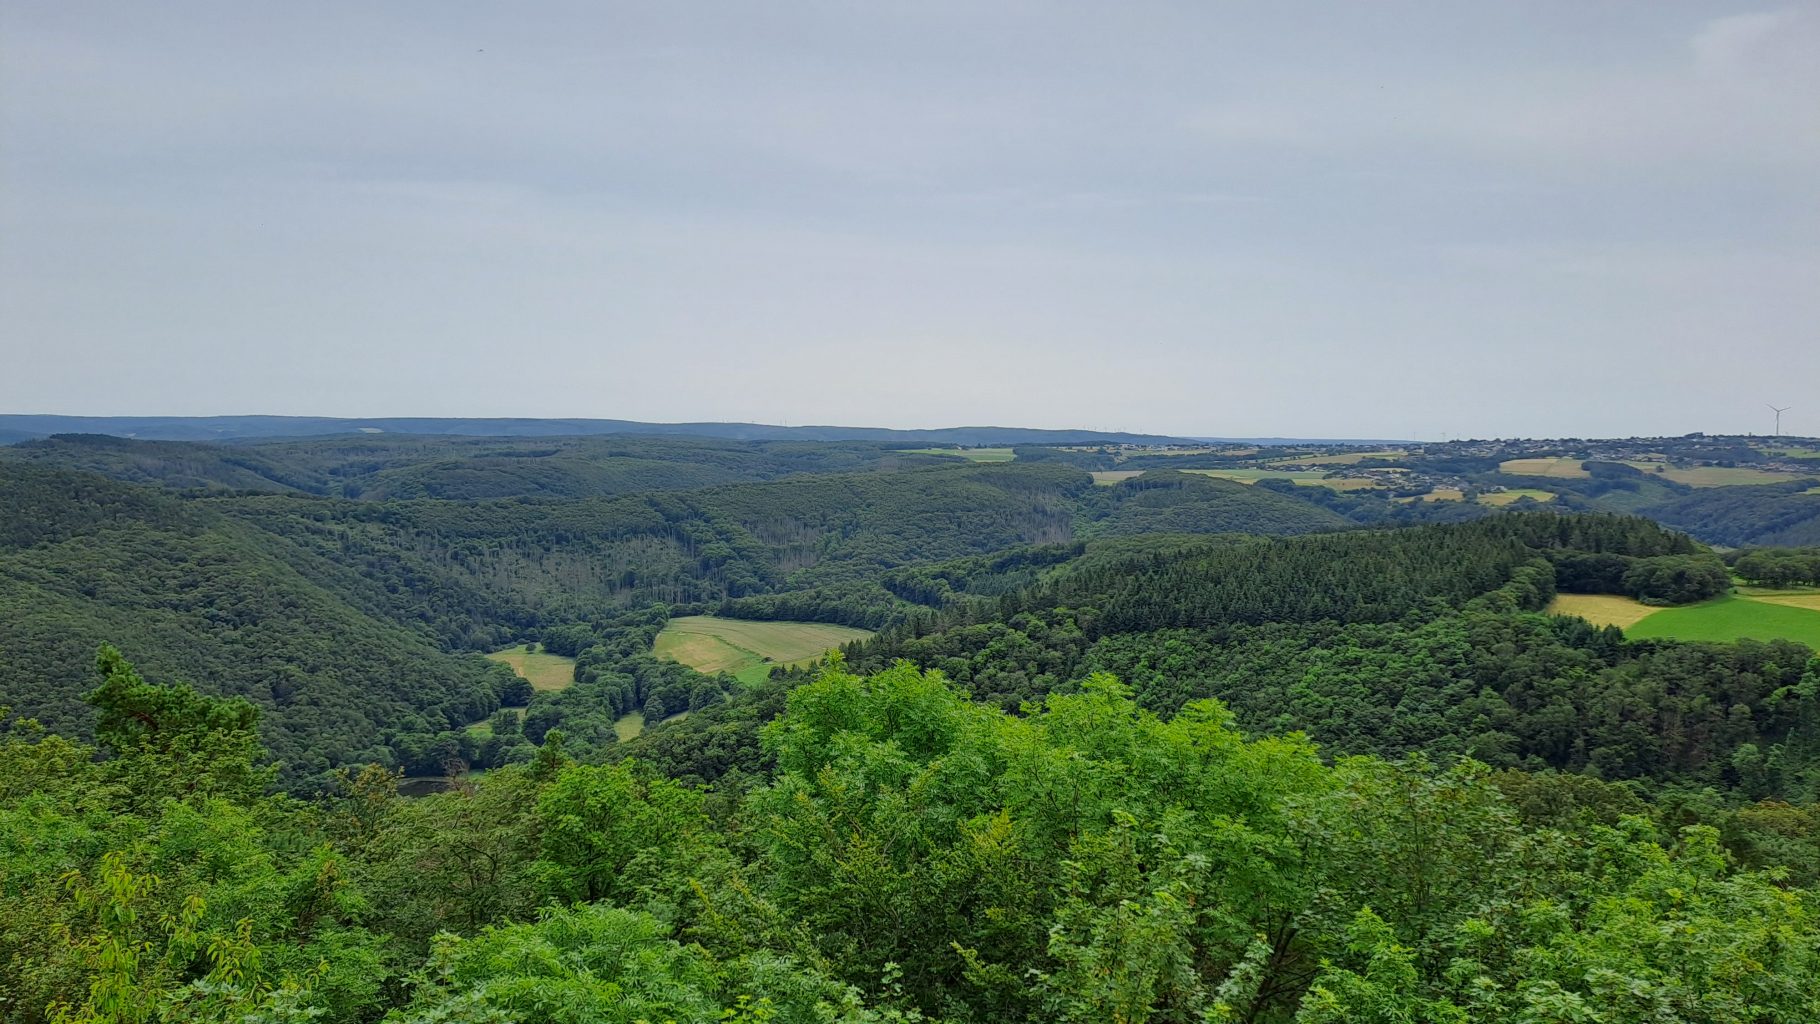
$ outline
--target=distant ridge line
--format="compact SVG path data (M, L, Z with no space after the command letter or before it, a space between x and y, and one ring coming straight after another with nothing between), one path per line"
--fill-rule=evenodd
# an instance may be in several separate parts
M792 440L865 441L930 445L1063 444L1073 442L1096 444L1199 444L1196 439L1163 435L1088 430L981 426L902 430L889 428L824 425L789 426L734 422L655 423L637 421L583 418L319 417L260 415L191 417L171 416L87 416L0 414L0 445L71 433L101 434L145 440L192 441L237 441L280 438L306 438L360 433L492 437L584 436L613 434L684 435L736 440Z

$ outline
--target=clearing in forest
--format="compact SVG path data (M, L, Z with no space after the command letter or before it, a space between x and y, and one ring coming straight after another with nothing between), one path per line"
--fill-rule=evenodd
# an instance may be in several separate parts
M1616 595L1560 594L1547 609L1552 614L1577 616L1597 625L1618 625L1630 639L1662 638L1695 641L1729 642L1741 639L1770 640L1787 638L1820 650L1820 594L1743 588L1740 592L1689 605L1667 607L1646 605L1630 598Z
M1500 492L1481 494L1477 499L1479 503L1491 506L1502 506L1512 504L1526 497L1539 502L1553 501L1557 496L1554 492L1531 488L1513 488Z
M1801 474L1739 466L1703 466L1684 468L1667 467L1657 471L1658 464L1632 462L1627 463L1646 472L1674 482L1694 487L1708 487L1781 483L1801 479Z
M1369 477L1327 479L1325 472L1314 470L1213 469L1186 469L1181 472L1197 474L1249 484L1265 479L1277 479L1290 480L1299 485L1310 486L1321 486L1343 491L1373 488L1380 485Z
M1505 474L1523 476L1578 478L1590 477L1590 473L1583 468L1581 459L1564 457L1554 458L1529 458L1508 460L1500 464L1499 471Z
M1715 641L1788 639L1820 650L1820 610L1770 603L1748 596L1726 595L1706 602L1662 609L1625 630L1628 637Z
M904 454L921 454L957 457L975 462L1009 462L1015 459L1014 450L1008 447L1001 448L931 448L904 450Z
M1276 467L1303 465L1354 465L1366 459L1399 459L1406 456L1408 452L1401 450L1379 450L1326 455L1311 455L1279 460L1271 460L1269 464Z
M621 743L641 736L646 727L646 719L642 711L632 711L615 721L614 728L617 738ZM660 725L688 718L690 711L684 710L668 716L658 723Z
M654 653L705 673L727 672L751 686L764 681L773 667L810 663L841 644L872 636L870 631L826 623L729 619L712 616L693 616L671 619L656 639Z
M1550 614L1579 617L1599 626L1612 625L1627 629L1647 617L1663 610L1660 606L1646 605L1627 596L1599 594L1559 594L1546 609Z
M575 659L545 652L528 652L520 645L487 654L488 659L508 665L531 684L534 689L541 691L552 691L565 689L573 683Z
M1820 611L1820 589L1815 588L1783 589L1744 586L1737 589L1740 595L1762 602Z
M1114 485L1124 480L1141 475L1145 471L1139 470L1114 470L1110 471L1090 471L1095 484L1106 486Z

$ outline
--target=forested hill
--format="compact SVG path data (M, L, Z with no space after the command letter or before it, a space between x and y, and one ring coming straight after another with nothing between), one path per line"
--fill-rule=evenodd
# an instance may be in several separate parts
M566 418L467 418L383 417L366 419L294 416L118 417L0 414L0 443L74 433L99 434L155 440L207 441L286 437L318 437L359 432L416 435L458 435L480 437L546 437L615 434L659 434L747 440L864 441L911 445L1109 444L1165 444L1190 440L1157 435L1075 429L1048 429L984 426L901 430L886 428L813 425L791 426L723 422L655 423L610 419Z
M1809 480L1780 484L1715 488L1695 492L1646 509L1648 515L1666 524L1729 546L1820 546L1820 490Z
M1723 564L1683 536L1636 517L1511 512L1470 523L1273 540L1163 540L1061 562L1012 595L970 597L965 574L923 573L947 587L941 609L848 649L849 662L863 670L883 669L901 658L944 671L980 698L1009 708L1076 685L1094 671L1109 671L1132 683L1140 703L1165 715L1191 700L1217 696L1245 728L1263 734L1302 729L1333 752L1476 758L1499 767L1567 771L1661 788L1812 801L1820 791L1820 667L1807 647L1787 642L1729 644L1627 643L1617 629L1535 614L1559 591L1629 594L1655 600L1698 600L1730 585Z
M483 718L500 706L511 679L467 654L655 604L880 626L912 606L884 585L888 574L914 564L981 555L1121 528L1121 509L1158 493L1177 528L1253 532L1300 531L1345 525L1335 517L1267 491L1197 478L1179 489L1095 488L1086 474L1063 467L953 464L894 472L818 475L684 492L562 501L350 501L291 495L177 494L68 471L0 461L0 702L79 732L88 718L79 700L88 653L107 640L161 678L188 678L209 692L244 694L267 709L267 740L295 780L334 764L377 757L398 734L435 734Z
M1320 533L1346 519L1270 488L1168 473L1105 487L1065 464L906 465L612 498L390 501L162 488L14 461L0 462L0 703L50 723L0 719L0 1016L26 1024L196 1020L400 1024L696 1024L1066 1024L1654 1021L1804 1022L1820 1019L1820 662L1796 643L1629 643L1618 630L1539 613L1557 590L1691 601L1730 585L1725 565L1689 538L1639 518L1514 510L1459 524ZM653 657L657 632L674 612L813 617L888 627L835 662L746 685ZM575 660L567 689L537 692L471 651L528 640ZM448 792L401 799L398 769L448 774ZM1789 552L1738 563L1761 575L1808 564ZM644 734L621 739L617 723L637 710Z
M673 436L523 438L355 435L311 440L282 440L235 444L137 440L94 434L67 434L0 447L0 459L91 472L126 481L173 488L298 493L375 500L417 499L477 500L508 497L573 498L691 489L736 482L776 479L793 474L882 470L954 463L952 458L902 451L871 442L743 441Z
M73 733L86 732L90 711L78 700L86 688L84 667L102 642L118 644L158 677L191 679L211 692L240 694L275 712L266 718L266 742L297 778L346 762L389 759L383 744L385 733L430 719L441 725L475 719L498 707L517 685L511 674L476 657L452 654L424 630L378 614L331 578L320 578L288 560L288 545L268 533L202 504L85 475L14 468L0 469L0 703Z

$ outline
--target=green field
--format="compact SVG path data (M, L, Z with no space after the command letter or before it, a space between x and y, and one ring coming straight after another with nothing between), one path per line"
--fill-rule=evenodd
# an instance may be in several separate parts
M1323 471L1310 470L1217 469L1188 469L1184 472L1250 484L1265 479L1275 479L1290 480L1299 485L1310 486L1322 486L1337 490L1355 490L1372 488L1379 485L1369 478L1344 478L1328 479Z
M903 450L907 454L920 454L958 457L970 461L996 463L1013 461L1015 456L1012 448L931 448Z
M1662 478L1693 487L1708 487L1780 483L1800 479L1799 475L1785 472L1744 467L1704 466L1681 468L1668 467L1657 471L1661 463L1628 462L1634 467Z
M641 734L644 728L645 720L642 711L633 711L615 721L614 728L618 741L624 742L635 738Z
M1624 596L1561 594L1547 608L1553 614L1577 616L1595 624L1620 626L1631 639L1666 638L1700 641L1714 641L1790 639L1820 650L1820 590L1776 590L1744 587L1734 594L1692 605L1668 607L1646 605Z
M1143 470L1114 470L1110 471L1092 471L1091 475L1095 483L1104 486L1112 486L1124 480L1138 476L1142 474Z
M1809 587L1788 589L1780 589L1764 587L1740 586L1737 591L1742 595L1758 601L1820 611L1820 588Z
M726 672L752 686L765 680L774 666L808 664L838 645L871 636L870 631L823 623L726 619L713 616L690 616L671 620L656 639L654 653L708 674Z
M470 723L465 727L466 732L478 740L484 740L492 737L493 733L490 717ZM501 710L513 711L522 720L526 707L508 707Z
M623 742L636 738L642 734L646 725L646 720L642 711L633 711L616 720L613 727L618 741ZM666 716L659 725L686 719L691 711L685 710L674 714Z
M1761 640L1789 639L1820 650L1820 611L1767 602L1746 596L1728 595L1709 601L1687 606L1664 608L1644 618L1624 631L1632 639L1667 638L1688 640L1729 641L1745 638Z
M1552 492L1531 488L1512 488L1501 492L1482 494L1477 499L1479 503L1491 506L1502 506L1512 504L1526 497L1539 502L1553 501L1557 496Z
M1558 457L1556 458L1532 458L1508 460L1500 464L1499 471L1511 475L1549 477L1580 478L1589 477L1590 473L1583 468L1581 460L1576 458Z
M1354 465L1367 459L1396 459L1405 457L1408 452L1401 450L1379 450L1377 451L1351 452L1334 455L1311 455L1279 460L1270 460L1269 464L1273 466L1316 465Z
M486 654L488 659L509 665L535 689L541 691L561 690L572 684L575 662L572 658L541 652L526 652L522 645Z

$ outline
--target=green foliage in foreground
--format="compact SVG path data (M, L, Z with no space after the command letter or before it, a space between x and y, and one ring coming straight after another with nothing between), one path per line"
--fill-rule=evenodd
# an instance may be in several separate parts
M1592 780L1356 758L1327 765L1301 736L1245 740L1217 701L1190 702L1168 721L1140 709L1109 675L1012 715L971 702L939 676L902 665L864 679L835 669L795 691L762 737L775 770L743 789L693 790L630 760L606 767L571 763L554 733L529 765L509 766L453 793L401 801L383 770L344 775L338 795L313 803L251 794L253 732L243 705L147 685L107 655L95 703L110 724L155 708L156 730L105 729L106 755L17 723L0 743L0 1008L21 1024L200 1020L458 1022L1014 1022L1661 1021L1796 1022L1820 1017L1820 894L1788 882L1786 869L1741 870L1714 826L1665 831ZM1813 809L1763 804L1788 852L1820 840Z

